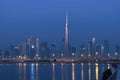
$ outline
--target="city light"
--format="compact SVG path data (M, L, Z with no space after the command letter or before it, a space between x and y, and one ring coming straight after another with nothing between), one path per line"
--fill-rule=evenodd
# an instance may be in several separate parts
M32 46L33 50L35 48L33 44Z
M85 54L81 54L81 57L85 56L83 55Z
M63 55L65 54L61 54L61 57L65 56Z
M75 53L72 53L72 56L75 56Z
M116 52L115 55L116 56L119 54Z
M55 57L55 54L52 54L53 57Z
M96 56L97 55L100 53L96 52Z
M107 53L108 57L112 57L111 56L108 52L108 55Z
M88 54L89 57L92 55Z

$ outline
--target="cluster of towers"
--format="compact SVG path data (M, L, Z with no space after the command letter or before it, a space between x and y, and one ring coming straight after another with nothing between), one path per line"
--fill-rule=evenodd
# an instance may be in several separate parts
M69 55L69 50L68 35L68 16L66 12L66 21L65 34L64 47L58 50L56 48L56 44L54 40L50 47L49 49L47 42L40 42L39 38L38 38L34 35L33 35L27 40L22 40L20 44L15 46L14 45L10 45L9 48L3 51L2 49L0 52L0 58L15 58L21 56L19 57L31 58L29 59L40 58L45 58L43 59L53 57L58 56L56 57L63 55L66 57L70 56Z
M67 58L76 57L81 58L79 57L94 58L103 58L115 56L116 57L120 57L119 55L120 53L120 46L116 46L113 56L110 52L109 44L108 40L104 40L103 44L97 44L96 42L96 38L92 38L92 40L88 42L88 46L82 45L77 49L76 47L70 46L69 41L69 37L68 20L68 14L66 11L66 22L65 31L64 44L61 49L57 49L56 46L56 44L54 40L49 48L47 42L40 42L39 38L35 37L37 36L32 35L29 39L25 40L22 40L20 44L15 46L13 45L9 46L9 48L5 50L0 50L0 58L14 58L18 57L19 59L19 57L31 59L40 58L46 59L49 58L59 58L63 57Z

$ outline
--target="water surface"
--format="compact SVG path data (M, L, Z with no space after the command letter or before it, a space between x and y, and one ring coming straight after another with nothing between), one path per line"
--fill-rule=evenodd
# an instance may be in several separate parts
M101 80L102 74L106 69L110 68L110 64L98 63L71 63L67 64L63 63L46 63L42 64L38 63L16 63L12 64L10 63L8 64L0 64L0 80Z

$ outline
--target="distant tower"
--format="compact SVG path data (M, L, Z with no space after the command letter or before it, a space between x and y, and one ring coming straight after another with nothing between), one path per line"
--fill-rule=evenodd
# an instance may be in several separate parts
M92 55L92 41L89 41L87 50L88 56L89 57L93 56Z
M117 45L115 48L115 56L120 57L120 46Z
M66 11L66 21L65 34L65 42L64 49L65 57L69 57L69 39L68 41L69 37L68 24L68 13Z
M103 56L106 57L108 57L109 53L109 41L108 40L104 40L103 44L104 48L104 52Z
M96 46L95 41L96 43L96 38L92 38L92 55L90 56L95 57L96 50Z
M29 52L29 58L33 59L35 57L36 53L36 38L33 34L31 37L31 38L28 39Z
M39 55L40 57L40 43L39 38L36 38L36 55Z
M21 49L21 54L22 56L26 56L27 54L27 41L26 40L22 40Z

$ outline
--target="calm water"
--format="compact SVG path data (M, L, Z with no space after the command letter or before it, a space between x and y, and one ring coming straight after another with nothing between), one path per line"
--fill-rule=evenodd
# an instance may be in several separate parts
M83 63L75 64L77 63L65 64L61 63L55 64L56 63L42 64L35 63L30 64L22 63L18 63L14 64L0 64L0 80L101 80L101 78L103 71L110 67L110 64L91 63Z

